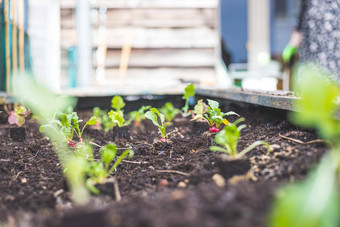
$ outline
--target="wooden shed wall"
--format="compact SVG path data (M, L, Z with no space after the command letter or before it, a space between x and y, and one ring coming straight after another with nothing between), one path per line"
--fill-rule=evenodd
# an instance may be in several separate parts
M106 75L109 80L118 76L118 70L121 60L121 49L127 42L132 47L126 77L131 77L141 75L150 75L150 79L161 71L163 76L176 77L183 80L199 80L210 78L214 83L215 66L219 61L219 35L218 10L219 4L218 0L107 0L105 1L92 1L91 10L92 21L93 65L94 72L97 66L95 54L100 42L100 25L106 25L106 44L107 52L105 62ZM75 28L75 0L61 0L61 37L63 78L65 78L70 63L67 56L67 49L76 45L77 40ZM100 22L98 11L100 7L107 7L106 22Z

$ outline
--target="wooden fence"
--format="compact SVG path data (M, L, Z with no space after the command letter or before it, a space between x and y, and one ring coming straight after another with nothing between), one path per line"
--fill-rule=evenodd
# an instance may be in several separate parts
M30 69L30 61L29 52L28 37L26 32L27 28L27 18L28 0L0 0L0 43L1 41L0 50L0 91L6 92L8 94L12 93L11 79L18 71Z

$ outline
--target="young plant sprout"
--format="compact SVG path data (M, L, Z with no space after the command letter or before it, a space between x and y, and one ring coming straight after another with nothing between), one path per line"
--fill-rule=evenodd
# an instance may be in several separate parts
M9 124L15 124L19 127L22 127L25 122L25 118L29 116L31 112L31 111L23 106L18 105L20 106L15 106L14 111L6 111L9 115L8 120ZM6 105L5 108L7 108Z
M205 121L204 117L203 119L203 114L207 112L208 108L208 106L204 103L202 99L200 101L199 99L197 103L194 107L194 109L195 110L191 111L193 120L195 120L199 122Z
M219 103L218 102L213 100L207 99L209 105L207 105L200 100L196 106L194 111L195 117L191 120L196 120L200 121L204 120L208 123L210 127L209 132L213 133L218 132L220 131L219 126L223 123L228 126L231 123L226 119L224 117L224 116L235 115L239 116L238 114L232 111L226 112L228 113L223 113L219 107Z
M182 109L185 115L188 115L189 107L189 98L195 95L195 88L194 84L189 84L191 85L186 86L182 99L185 99L185 104L183 108Z
M73 140L74 134L78 137L80 142L84 141L83 140L82 137L84 130L85 129L87 125L93 125L97 124L97 120L94 116L89 119L85 124L81 130L79 124L79 123L83 121L79 119L79 118L76 112L73 112L68 114L64 113L60 113L59 116L59 120L54 119L48 124L40 126L40 132L43 132L45 127L49 127L53 128L56 132L62 134L67 142L70 146L74 146L75 144ZM55 129L56 128L51 125L55 125L59 126L60 130L59 131L55 130Z
M162 138L161 137L160 141L165 141L167 140L166 135L166 127L171 124L167 122L163 122L165 121L165 116L161 113L155 108L151 108L150 110L145 113L145 117L152 121L154 125L156 125L158 128ZM159 117L159 121L158 119ZM159 122L160 120L160 124Z
M166 121L170 121L169 122L173 120L178 113L180 113L180 110L174 107L172 103L170 102L166 102L164 106L160 108L160 112L163 114L164 114Z
M125 105L125 103L122 97L120 96L114 96L111 101L111 107L115 110L111 110L108 114L109 117L112 122L113 122L114 126L122 127L127 124L124 124L124 121L125 122L123 109Z
M107 132L113 129L114 125L115 125L114 122L112 122L107 113L107 112L108 111L102 110L98 107L94 107L93 110L93 116L95 116L97 120L97 125L101 125L105 132Z
M144 115L146 110L150 109L152 107L150 106L143 106L139 109L134 111L129 112L128 114L130 118L128 121L128 125L129 124L133 121L134 121L136 125L139 125L141 121L145 119L145 116Z
M134 151L129 149L125 150L116 160L115 162L113 162L115 158L116 158L117 154L117 148L115 144L111 143L112 144L108 144L100 149L100 161L95 161L93 157L93 150L91 146L87 145L82 146L81 148L77 150L77 156L81 158L87 162L87 166L86 171L88 178L86 181L86 185L94 194L98 194L99 190L94 186L97 184L101 184L105 183L107 179L127 155L131 159L134 155ZM113 163L110 169L110 164ZM82 164L81 162L78 163Z
M212 151L216 151L223 152L230 154L233 158L240 158L247 153L256 147L256 146L263 145L267 146L268 152L269 154L270 150L270 146L267 142L261 141L257 141L252 144L251 145L240 152L237 151L237 146L239 138L241 134L241 130L245 128L246 126L247 125L243 124L239 126L236 125L244 120L244 118L240 118L234 122L230 124L225 126L223 130L216 135L215 138L216 143L217 143L223 147L215 146L210 146L210 150Z

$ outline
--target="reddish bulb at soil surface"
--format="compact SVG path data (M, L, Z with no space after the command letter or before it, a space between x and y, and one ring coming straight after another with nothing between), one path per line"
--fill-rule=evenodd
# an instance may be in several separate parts
M161 179L159 183L159 186L166 187L169 185L169 184L168 180L164 179Z
M210 133L215 133L220 131L220 129L216 127L211 127L209 130Z
M69 145L72 146L74 146L74 142L73 141L69 141Z
M83 139L81 138L78 139L80 140L78 141L83 142Z
M99 120L97 120L97 124L96 122L95 126L100 126L101 125L101 121Z
M165 138L161 138L160 141L162 142L166 142L168 140Z

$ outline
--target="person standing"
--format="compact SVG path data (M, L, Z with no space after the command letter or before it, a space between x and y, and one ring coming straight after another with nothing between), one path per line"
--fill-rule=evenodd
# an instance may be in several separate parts
M295 52L299 51L299 61L303 63L311 63L319 66L328 74L330 74L332 80L340 84L340 0L301 0L301 8L298 20L298 24L292 34L289 42L283 51L282 55L284 62L288 62Z

